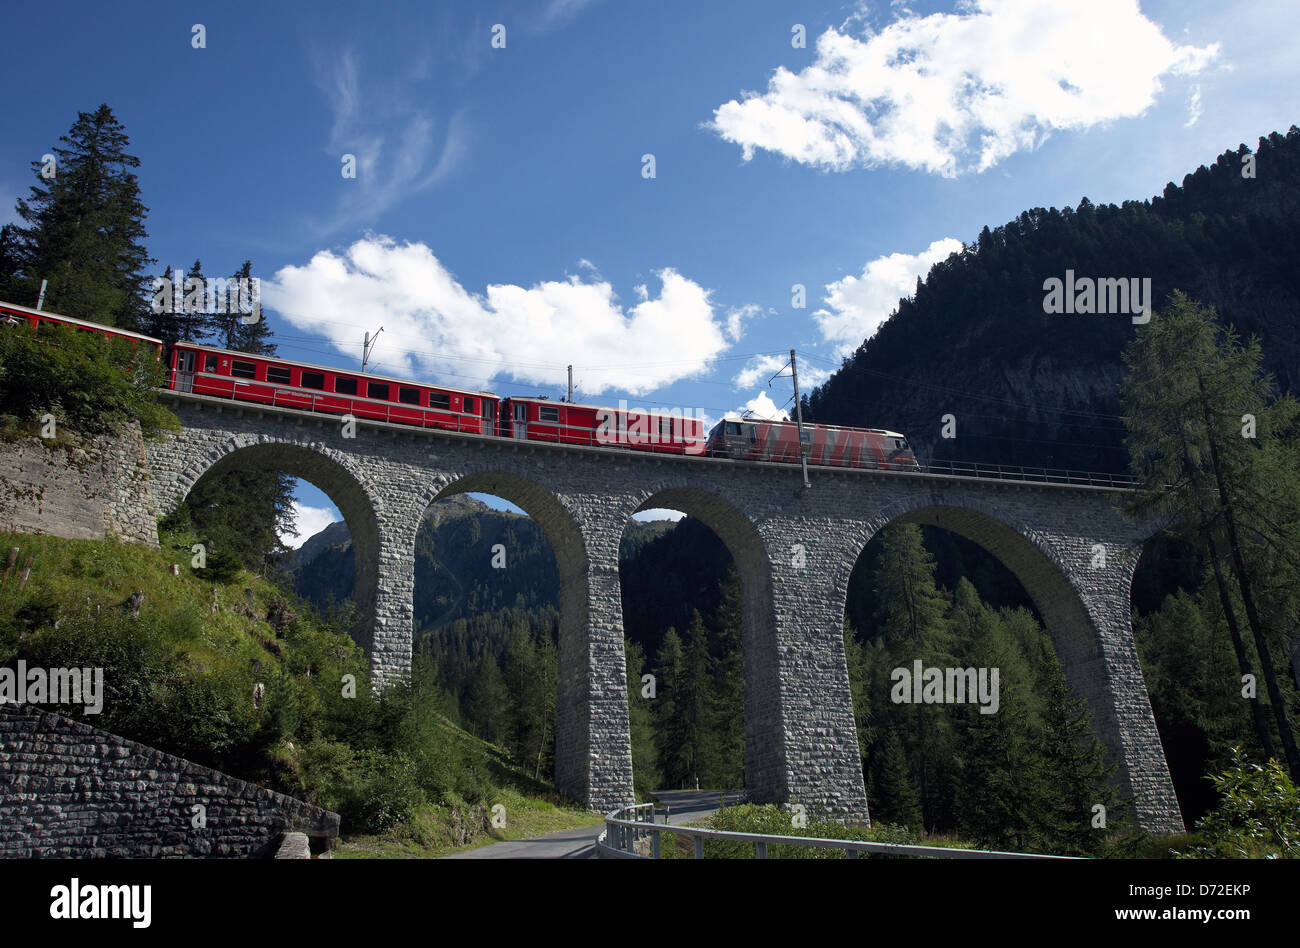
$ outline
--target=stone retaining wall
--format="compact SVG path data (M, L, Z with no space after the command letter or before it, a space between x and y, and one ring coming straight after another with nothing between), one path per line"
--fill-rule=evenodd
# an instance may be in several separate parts
M46 711L0 704L0 857L53 858L188 857L254 858L275 856L289 833L309 836L311 852L326 853L339 828L339 815L186 760Z

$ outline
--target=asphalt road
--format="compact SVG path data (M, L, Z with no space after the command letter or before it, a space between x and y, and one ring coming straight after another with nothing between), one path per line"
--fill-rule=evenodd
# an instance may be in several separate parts
M572 859L597 858L594 842L604 827L603 823L591 826L558 831L529 839L499 842L443 857L450 859ZM666 804L670 810L669 823L677 825L706 817L717 809L721 800L729 804L739 800L739 791L659 791L654 794L660 801L659 808Z

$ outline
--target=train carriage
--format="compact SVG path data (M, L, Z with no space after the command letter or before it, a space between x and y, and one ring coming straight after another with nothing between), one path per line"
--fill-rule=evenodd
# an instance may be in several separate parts
M512 397L502 400L500 435L507 437L570 444L617 447L671 454L701 454L708 440L701 420L675 412L640 411L569 402L554 402L542 397Z
M270 356L233 351L183 341L172 348L169 386L173 390L325 413L478 434L495 434L499 399L489 392L458 389L289 361Z
M0 324L10 328L26 325L40 337L44 327L59 325L85 333L93 333L109 339L124 340L138 345L143 344L153 351L158 359L162 359L163 345L161 340L138 333L114 327L8 303L0 303Z

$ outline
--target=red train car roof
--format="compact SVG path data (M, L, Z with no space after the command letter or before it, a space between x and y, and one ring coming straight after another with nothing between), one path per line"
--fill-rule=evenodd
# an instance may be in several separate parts
M162 340L128 330L113 326L78 319L49 311L40 310L0 301L0 309L17 311L27 315L32 315L56 320L79 326L108 332L153 343L162 346Z
M179 341L176 345L199 350L224 354L245 359L263 359L309 369L315 369L333 373L360 377L399 384L416 385L465 394L497 398L496 394L491 391L463 389L438 383L392 377L331 366L325 366L286 359L274 355L228 350L218 347L186 341Z
M668 417L679 418L686 417L692 420L700 420L691 415L686 415L682 412L672 412L660 410L633 408L620 409L609 405L598 405L586 403L577 403L553 400L542 396L506 396L503 400L507 399L511 401L530 402L539 404L601 410L621 411L625 414L644 415L655 417Z
M808 429L819 428L831 430L839 430L862 431L889 436L906 439L905 434L886 429L870 428L859 428L851 426L834 425L811 422L805 422L804 427ZM797 422L793 420L781 420L754 418L725 418L721 421L740 423L783 425L797 426Z

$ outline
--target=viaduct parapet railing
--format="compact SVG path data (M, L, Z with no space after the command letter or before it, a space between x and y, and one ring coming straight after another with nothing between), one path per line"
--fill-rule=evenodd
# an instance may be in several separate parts
M767 859L770 846L783 845L843 851L845 858L853 859L872 854L919 858L1072 860L1077 857L870 842L851 840L724 831L692 826L675 826L655 822L654 804L646 803L621 808L607 813L604 831L597 838L597 851L602 858L657 859L662 857L662 838L663 833L693 838L694 858L703 859L705 840L753 843L755 859ZM648 839L650 853L637 852L637 844Z

